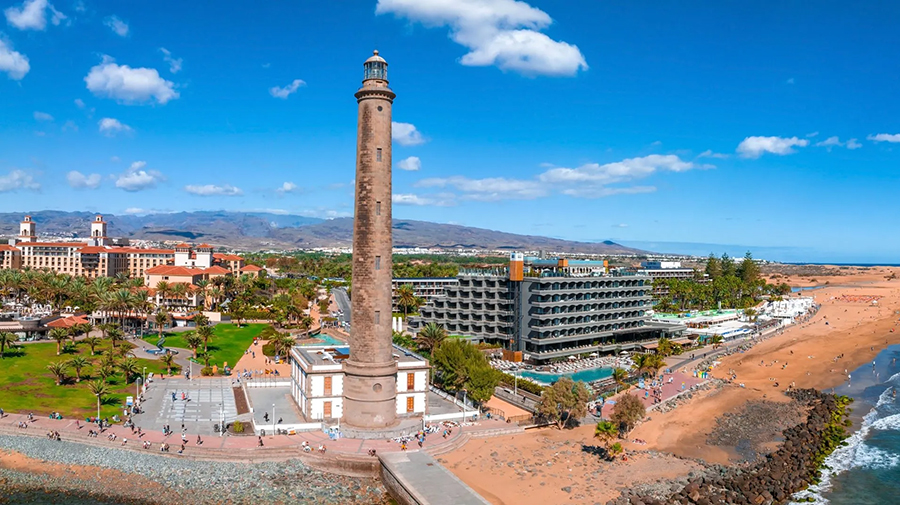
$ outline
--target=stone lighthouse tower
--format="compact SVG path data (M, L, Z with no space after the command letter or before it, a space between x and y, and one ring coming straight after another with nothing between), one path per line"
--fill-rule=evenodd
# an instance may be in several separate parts
M391 322L392 311L391 292L392 265L391 166L391 109L395 94L388 86L386 61L377 52L365 61L362 87L354 94L358 101L358 120L352 272L352 328L349 359L344 362L343 401L343 422L351 426L364 429L377 429L389 427L397 423L396 386L397 365L393 357Z

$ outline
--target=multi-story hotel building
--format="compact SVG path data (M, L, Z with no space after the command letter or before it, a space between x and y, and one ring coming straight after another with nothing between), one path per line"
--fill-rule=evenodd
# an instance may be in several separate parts
M0 247L0 269L21 269L28 268L91 278L116 276L123 273L133 278L143 278L148 286L154 287L159 280L193 283L201 279L209 279L224 275L240 276L245 275L257 276L262 269L251 265L245 265L243 258L237 255L213 253L213 247L207 244L195 246L183 243L171 249L127 247L110 245L106 223L101 215L97 215L90 225L90 238L80 242L41 242L37 240L36 224L30 216L26 216L20 224L19 235ZM172 276L172 271L166 268L180 268L177 275Z
M457 286L445 288L446 294L420 309L421 317L411 318L410 327L414 332L429 322L441 324L451 334L467 336L491 343L498 343L508 350L523 352L537 362L589 352L611 352L636 348L662 336L676 336L686 328L682 325L659 323L650 320L651 280L647 274L610 270L605 262L526 258L513 252L509 267L483 271L465 270L459 273Z
M395 312L403 312L399 304L399 296L398 291L401 285L411 285L415 296L424 299L426 303L430 302L434 299L445 295L445 288L456 286L458 282L457 277L449 277L433 278L396 278L392 279L392 310Z

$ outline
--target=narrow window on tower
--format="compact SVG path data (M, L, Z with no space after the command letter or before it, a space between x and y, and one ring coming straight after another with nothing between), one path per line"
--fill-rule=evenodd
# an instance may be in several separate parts
M374 319L375 324L380 324L380 311L375 311L374 314Z
M381 203L380 201L376 201L376 208L375 210L376 216L380 216L381 214Z
M381 148L377 148L376 151L376 160L377 162L381 162L382 160L382 150Z
M380 270L381 266L381 258L380 256L376 256L375 259L375 270Z

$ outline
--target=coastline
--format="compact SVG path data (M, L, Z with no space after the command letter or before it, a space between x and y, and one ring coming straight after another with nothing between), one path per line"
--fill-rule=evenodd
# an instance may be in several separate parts
M717 420L725 415L742 417L749 402L787 403L792 400L783 393L792 382L796 389L814 389L825 392L842 384L846 379L844 368L851 370L871 361L885 346L900 343L900 330L891 332L900 317L900 280L887 280L894 268L840 269L840 276L804 275L780 276L774 280L795 286L822 285L820 289L800 293L814 297L821 307L815 316L757 344L747 351L721 358L711 374L718 382L728 379L731 368L737 375L735 382L696 391L675 408L655 411L622 442L630 459L613 463L575 456L575 451L566 454L569 464L562 472L533 473L536 463L558 465L561 454L557 444L563 442L584 447L597 446L593 426L583 426L562 432L548 429L530 431L514 437L500 437L487 442L471 442L457 451L441 456L449 470L476 490L490 490L484 496L494 504L520 503L524 500L591 504L615 498L621 491L654 480L671 484L713 468L740 464L742 457L736 446L711 445L710 436L717 428ZM756 447L760 454L772 453L781 446L780 435ZM667 465L669 461L694 463L663 476L655 466ZM878 296L877 304L857 302L866 296ZM583 487L602 490L592 495L577 491ZM663 458L648 466L646 459L651 458ZM832 361L837 355L844 355L837 363Z

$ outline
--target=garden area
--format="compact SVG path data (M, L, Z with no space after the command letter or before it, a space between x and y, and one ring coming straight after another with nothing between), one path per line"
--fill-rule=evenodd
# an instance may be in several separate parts
M85 341L68 342L57 356L57 344L52 342L20 345L11 349L7 347L0 362L0 407L9 412L33 412L37 415L47 415L52 412L58 412L65 417L76 417L83 418L97 414L97 398L91 388L102 388L106 391L101 394L101 417L110 417L121 412L127 396L135 394L135 381L143 372L160 374L166 370L164 362L135 358L124 354L134 346L126 342L119 342L115 349L106 344L97 347L93 357L89 346Z
M261 334L268 324L247 324L239 327L233 324L220 324L209 327L210 332L204 340L204 332L198 329L175 333L164 333L166 339L163 347L184 349L192 351L196 350L197 362L205 365L208 357L208 366L217 366L220 370L225 366L234 367L243 354L250 346L255 338ZM158 339L157 334L144 336L144 340L156 346Z

